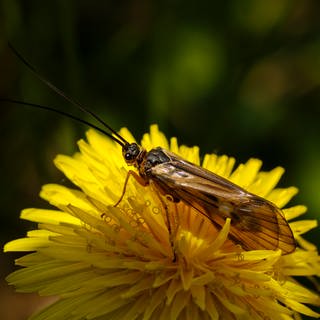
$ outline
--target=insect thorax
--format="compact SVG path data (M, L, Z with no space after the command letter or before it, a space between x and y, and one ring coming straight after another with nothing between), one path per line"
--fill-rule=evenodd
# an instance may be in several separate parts
M152 149L148 152L147 152L145 156L145 160L143 164L143 170L146 176L148 176L150 173L151 175L151 169L156 166L160 164L165 163L170 161L170 159L165 153L161 147L157 147L157 148Z

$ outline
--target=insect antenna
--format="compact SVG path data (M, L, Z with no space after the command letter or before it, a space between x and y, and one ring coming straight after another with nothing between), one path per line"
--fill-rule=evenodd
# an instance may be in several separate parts
M38 104L17 100L4 98L0 98L0 101L12 103L41 109L53 112L62 115L75 121L86 125L106 135L123 147L127 144L127 142L123 142L124 139L121 140L114 136L108 132L93 124L87 121L77 117L64 111L62 111L53 107Z
M112 139L118 142L122 146L129 143L103 120L98 116L90 110L74 99L69 96L51 82L41 75L34 66L25 59L15 48L9 41L8 46L12 51L18 58L28 69L32 71L35 76L52 90L56 93L62 97L74 106L83 112L88 114L94 118L100 123L108 129L112 134L106 134L110 137L114 138L116 135L117 139ZM50 107L41 106L36 104L29 103L25 103L21 101L19 101L23 104L31 106L37 107L55 112L60 112L58 110ZM70 114L63 112L59 113L68 117L86 124L92 127L94 126L85 121ZM15 102L13 99L11 102ZM101 132L101 129L98 130ZM122 141L122 143L119 142Z

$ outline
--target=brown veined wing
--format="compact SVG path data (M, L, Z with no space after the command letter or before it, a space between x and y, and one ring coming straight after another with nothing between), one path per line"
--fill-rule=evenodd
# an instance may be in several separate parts
M295 248L295 240L291 229L280 209L267 200L248 192L224 178L196 165L189 162L166 150L162 150L170 159L170 161L154 166L151 170L151 178L153 182L162 194L169 194L177 201L181 201L191 206L210 220L212 224L220 229L224 224L227 217L231 218L231 224L229 234L229 238L236 243L240 244L245 250L267 249L270 250L281 249L284 254L291 253Z

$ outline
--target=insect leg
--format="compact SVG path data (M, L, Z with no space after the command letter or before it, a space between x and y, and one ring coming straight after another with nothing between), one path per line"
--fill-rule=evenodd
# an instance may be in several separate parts
M165 211L166 217L170 243L173 253L173 262L177 261L176 260L176 255L174 243L174 235L173 235L171 222L169 214L169 210L167 205L162 196L159 192L156 187L153 187L153 189L158 198L161 203L161 204ZM152 184L152 179L151 182Z
M127 184L130 177L131 176L133 176L137 182L143 186L149 185L147 184L149 183L145 180L138 174L134 171L133 170L129 170L126 177L123 188L122 193L119 199L114 206L115 207L117 207L123 199L124 195L125 195L126 191Z

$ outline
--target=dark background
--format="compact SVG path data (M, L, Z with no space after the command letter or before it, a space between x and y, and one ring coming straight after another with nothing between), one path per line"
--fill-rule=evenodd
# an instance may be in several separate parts
M239 162L257 156L264 161L264 171L280 165L287 169L280 183L282 187L294 185L301 190L290 204L306 204L309 209L306 218L315 219L320 215L320 149L319 145L320 131L320 4L318 0L292 1L287 0L201 1L35 1L1 0L0 5L0 96L53 106L89 119L40 82L12 53L6 44L8 39L44 75L59 87L103 118L116 129L126 125L139 140L151 123L157 123L167 136L177 136L180 143L200 146L202 154L212 152L234 156ZM42 184L50 182L64 183L63 175L53 167L52 160L57 153L72 154L76 149L76 141L84 135L86 127L52 113L9 104L1 103L1 161L0 165L1 243L23 236L33 225L19 220L19 212L26 207L46 207L46 203L37 197ZM6 274L12 270L14 254L1 255L1 273ZM9 319L23 319L32 304L22 295L21 300L27 307L15 318L11 309ZM319 244L319 231L312 231L307 238ZM8 309L10 299L1 297L0 310Z

